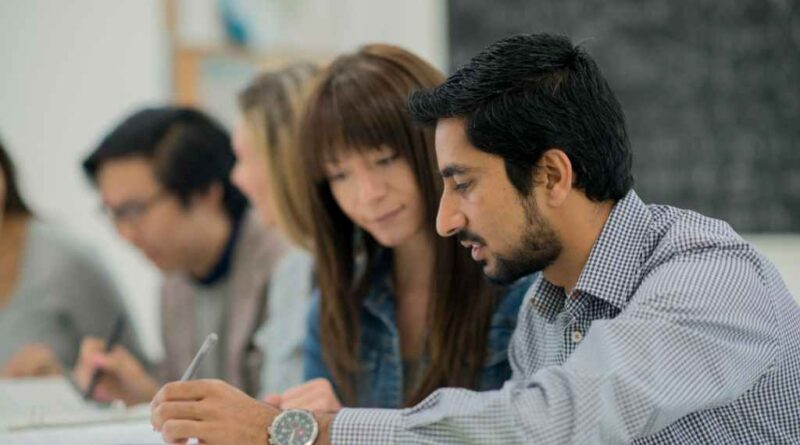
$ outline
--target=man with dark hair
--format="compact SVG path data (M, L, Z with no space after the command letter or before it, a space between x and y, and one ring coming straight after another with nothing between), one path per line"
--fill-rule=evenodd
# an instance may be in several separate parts
M249 212L247 200L229 179L235 158L227 132L209 117L196 110L179 107L164 107L137 111L116 127L84 162L84 170L101 193L103 205L121 237L130 242L164 273L161 295L162 336L166 353L157 377L152 376L122 347L104 355L102 341L95 338L84 340L75 377L86 386L94 369L100 367L105 373L94 395L101 400L121 399L129 404L149 401L163 381L179 379L205 337L211 332L218 332L221 342L201 364L198 376L225 379L250 394L256 394L261 357L252 342L252 336L263 320L266 290L272 267L284 250L285 244L277 234L265 231Z
M773 265L723 222L673 207L644 204L632 189L631 154L620 105L593 60L565 37L538 34L513 36L493 44L432 91L414 93L409 102L412 113L420 121L436 127L436 158L445 183L436 226L441 236L459 236L489 278L502 283L539 270L543 275L528 292L509 351L514 376L501 390L482 393L443 388L408 410L343 409L335 415L315 413L321 444L476 443L484 444L685 443L799 443L800 435L800 310ZM153 424L169 440L201 434L212 425L192 425L188 401L199 392L195 382L166 385L154 398ZM232 407L214 423L215 431L238 431L238 438L271 424L286 425L286 416L305 417L261 405L250 405L220 384L212 394L219 401L206 408ZM289 430L279 430L272 443L282 444Z

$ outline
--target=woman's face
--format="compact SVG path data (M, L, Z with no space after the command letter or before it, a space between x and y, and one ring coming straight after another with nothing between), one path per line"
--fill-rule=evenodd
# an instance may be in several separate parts
M253 143L250 129L244 120L240 120L234 129L232 142L236 160L232 173L232 181L246 196L257 211L261 221L266 226L271 226L274 221L269 193L269 186L266 169L267 167L265 150L256 149Z
M334 198L341 209L354 223L369 233L384 247L398 247L425 228L424 211L421 195L416 178L407 161L394 151L386 147L375 150L346 150L336 160L325 165L327 179Z

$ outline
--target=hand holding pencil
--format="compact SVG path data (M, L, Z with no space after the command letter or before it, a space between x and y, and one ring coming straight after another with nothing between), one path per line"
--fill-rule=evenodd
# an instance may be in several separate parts
M113 332L108 341L92 337L88 337L83 340L78 360L73 375L78 386L95 400L106 402L121 400L128 406L150 401L159 388L158 384L146 371L142 365L127 349L120 345L112 345L108 348L106 344L111 344L114 336ZM89 391L94 379L94 388Z

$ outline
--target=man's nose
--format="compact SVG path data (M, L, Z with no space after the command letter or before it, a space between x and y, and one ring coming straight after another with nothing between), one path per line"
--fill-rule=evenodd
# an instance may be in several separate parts
M114 226L117 232L123 239L132 244L138 248L140 248L140 239L139 232L136 226L132 222L128 221L114 221Z
M448 237L456 234L463 229L466 223L466 219L464 215L459 209L454 199L450 199L445 191L441 198L436 220L436 229L438 234L443 237Z

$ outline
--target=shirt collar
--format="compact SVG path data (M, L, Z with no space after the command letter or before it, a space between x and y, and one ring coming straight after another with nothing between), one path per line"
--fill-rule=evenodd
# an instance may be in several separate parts
M640 280L641 268L644 261L644 252L642 248L647 231L651 223L651 216L647 207L632 189L624 198L615 205L603 229L594 246L587 262L577 281L575 289L606 301L620 309L624 309Z
M230 270L233 259L233 255L237 239L240 232L242 217L233 219L231 232L222 253L217 262L206 276L195 280L196 283L201 286L212 286L218 282L227 275Z
M623 199L616 203L598 238L593 247L588 260L581 273L575 287L575 291L585 293L605 301L620 309L624 309L640 280L641 269L644 259L643 243L652 219L648 208L632 189ZM566 295L564 289L549 282L542 276L535 286L534 303L543 316L550 318L562 310Z

